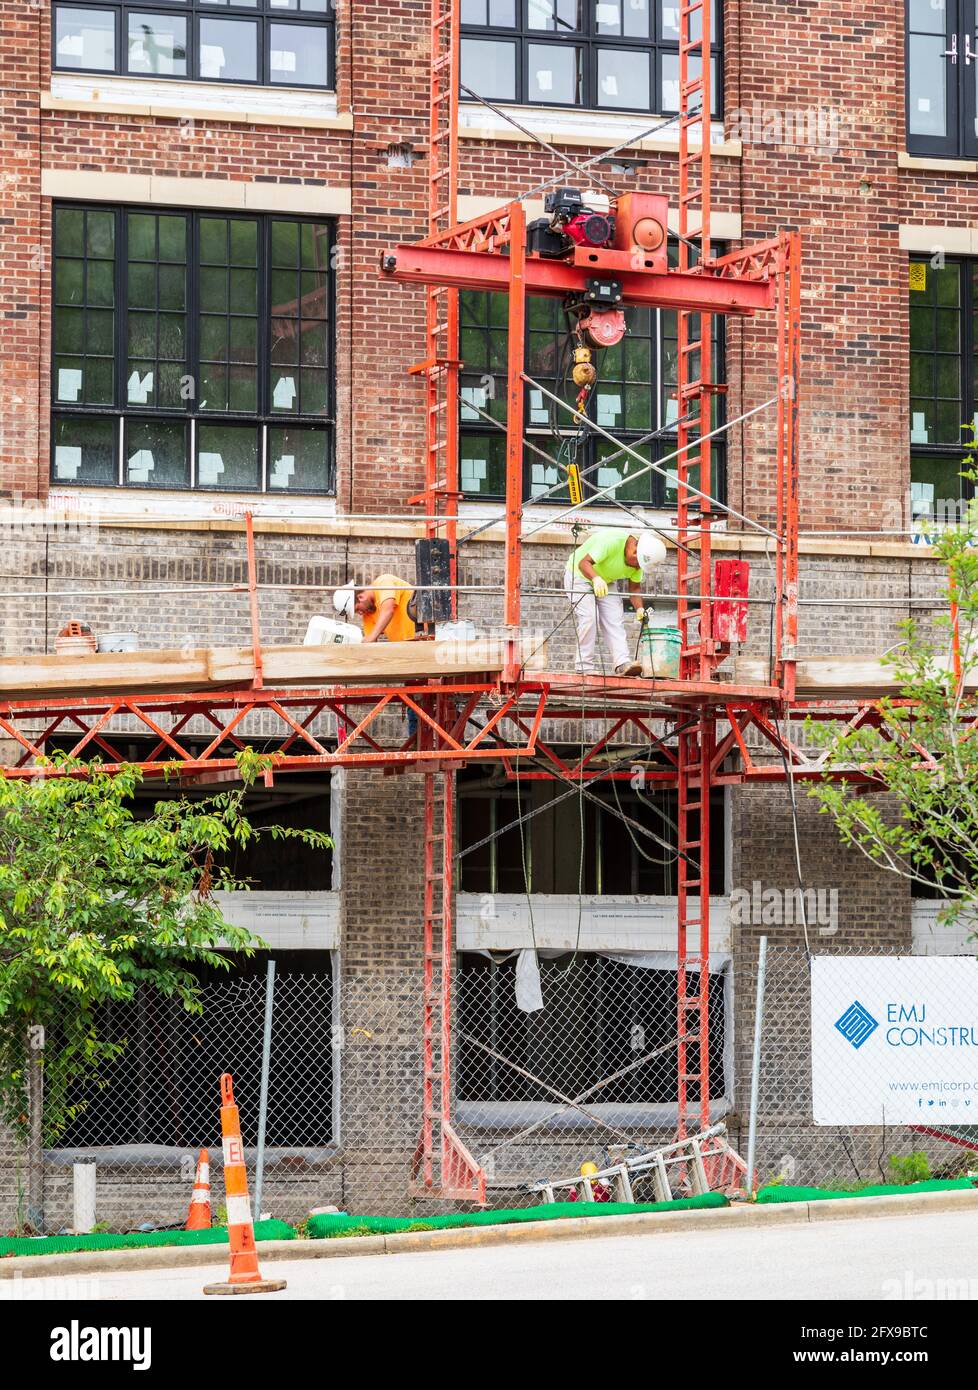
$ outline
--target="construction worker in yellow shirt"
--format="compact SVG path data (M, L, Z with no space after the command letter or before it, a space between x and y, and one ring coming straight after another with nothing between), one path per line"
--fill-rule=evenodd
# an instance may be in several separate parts
M641 674L641 664L631 661L626 637L622 596L610 587L622 578L627 580L630 599L639 622L644 618L643 576L666 559L666 548L659 536L649 529L630 533L623 529L602 528L594 531L571 555L565 570L565 589L573 607L577 641L576 670L583 674L599 674L595 658L596 640L599 630L614 671L619 676Z
M349 582L334 593L334 609L351 621L355 614L361 618L365 643L376 642L382 637L395 642L416 640L416 598L413 587L406 581L392 574L382 574L375 579L371 585L359 588Z

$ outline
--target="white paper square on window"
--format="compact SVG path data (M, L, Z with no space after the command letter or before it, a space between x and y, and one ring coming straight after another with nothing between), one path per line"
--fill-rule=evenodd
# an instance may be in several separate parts
M462 386L461 391L461 398L463 405L463 418L478 419L478 414L474 409L470 409L466 415L466 406L477 407L485 410L487 402L487 392L484 387L474 386Z
M131 62L145 62L147 58L146 46L142 39L134 39L130 41L129 55Z
M917 101L917 108L919 113L930 113L931 109L931 102L929 98L921 97Z
M288 488L289 480L295 473L295 455L286 453L274 461L272 470L269 476L269 487Z
M77 478L82 462L82 449L78 446L57 445L55 451L55 470L57 478L67 480L73 480Z
M271 68L276 71L295 73L297 67L297 54L291 50L271 50Z
M273 405L279 409L291 409L298 391L293 377L281 377L275 386L273 393Z
M553 75L551 70L540 70L535 73L538 90L543 91L551 91L553 88Z
M134 371L128 380L127 387L127 396L129 404L147 404L154 387L154 376L151 371L141 378L138 371Z
M200 485L215 485L218 481L225 468L223 457L219 452L200 452L198 457L197 480Z
M679 416L678 407L678 401L673 398L666 398L665 404L666 408L666 415L665 422L667 425L678 420Z
M57 43L57 52L60 57L84 57L84 39L82 34L70 34L65 36Z
M615 424L622 408L621 396L603 394L598 396L597 407L597 424L607 426Z
M201 77L219 77L226 63L225 51L221 45L201 45L200 62Z
M679 84L678 80L667 79L663 78L663 108L669 110L679 109Z
M128 458L127 471L128 481L133 483L148 482L150 473L155 469L155 460L152 450L140 449Z
M911 443L925 443L929 442L929 433L926 424L926 415L922 412L912 412Z
M611 97L616 97L618 93L617 77L613 74L606 74L601 81L601 88L604 95Z
M935 489L934 484L921 481L911 481L911 510L914 518L932 513L934 505Z
M480 458L461 458L461 478L463 487L473 487L485 479L487 475L487 466L486 461Z
M599 0L595 7L596 20L599 25L608 25L617 26L619 19L619 7L617 3L603 3Z
M536 424L547 423L549 418L548 409L544 401L543 393L539 390L530 388L530 409L529 414L530 422Z
M678 9L667 7L663 9L663 31L673 31L678 30ZM645 8L643 3L642 8Z
M77 401L81 392L83 375L81 369L59 369L58 376L58 399L65 401Z

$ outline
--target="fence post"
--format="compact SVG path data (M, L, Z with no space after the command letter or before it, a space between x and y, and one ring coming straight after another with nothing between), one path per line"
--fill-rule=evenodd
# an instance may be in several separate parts
M759 949L756 986L755 1013L750 1100L747 1158L747 1181L752 1195L755 1189L755 1160L761 1041L763 1022L767 948L768 942L767 936L762 936L759 941Z
M255 1191L255 1220L262 1220L262 1198L264 1167L271 1039L273 1014L275 963L274 959L269 959L267 966L265 1008L257 1147Z
M36 1234L43 1234L45 1225L44 1191L43 1132L44 1086L43 1069L45 1030L42 1025L32 1023L27 1026L27 1087L28 1109L27 1162L28 1171L26 1213L27 1220Z

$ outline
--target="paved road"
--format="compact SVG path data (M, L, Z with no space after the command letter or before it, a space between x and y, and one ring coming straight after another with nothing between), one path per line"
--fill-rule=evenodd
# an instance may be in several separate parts
M975 1250L978 1243L978 1212L967 1211L744 1229L585 1239L423 1253L267 1262L264 1273L289 1280L287 1291L266 1298L355 1300L478 1299L642 1300L651 1298L784 1299L891 1299L978 1298ZM202 1284L226 1277L226 1265L85 1277L77 1296L107 1299L200 1299ZM19 1297L59 1297L68 1293L63 1287L45 1290L46 1279L21 1281ZM247 1308L255 1300L232 1298L212 1301Z

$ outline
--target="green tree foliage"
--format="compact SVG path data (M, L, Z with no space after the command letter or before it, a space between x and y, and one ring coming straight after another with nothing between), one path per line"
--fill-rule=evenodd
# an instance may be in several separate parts
M244 848L259 835L297 838L316 848L328 848L331 840L320 832L276 826L253 827L242 811L247 787L262 768L262 760L248 749L239 759L243 785L195 802L182 797L158 801L149 814L140 814L132 799L141 779L139 768L128 766L110 776L94 763L52 763L53 776L28 780L0 777L0 1114L23 1133L27 1122L27 1059L30 1049L42 1050L45 1093L44 1143L53 1143L78 1111L79 1082L100 1080L100 1072L127 1044L100 1037L99 1012L109 1002L130 1000L138 989L148 987L177 1000L190 1012L200 1012L195 966L230 967L226 950L252 954L261 941L225 920L212 893L247 889L226 869L235 846Z
M978 923L978 724L978 705L973 690L978 659L978 504L972 502L963 521L934 532L931 552L948 578L941 596L945 605L933 616L910 619L902 624L903 642L884 658L900 683L900 697L880 700L883 727L840 730L839 725L809 725L812 737L828 747L827 769L858 768L874 774L876 791L843 779L812 784L809 792L835 821L843 841L857 848L873 862L915 883L929 885L944 901L938 920L944 925L963 924L973 931ZM878 789L891 794L880 799Z

